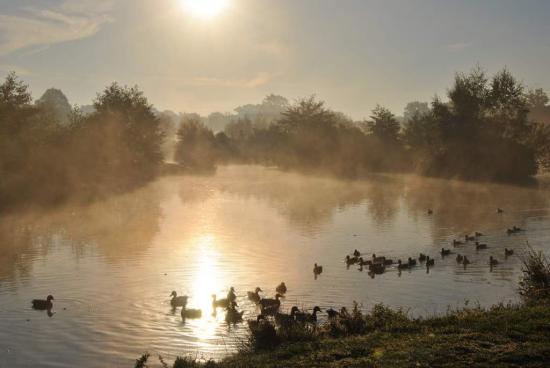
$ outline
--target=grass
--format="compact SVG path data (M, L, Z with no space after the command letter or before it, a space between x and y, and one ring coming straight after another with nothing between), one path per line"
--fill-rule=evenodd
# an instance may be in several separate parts
M524 300L523 304L499 304L487 309L479 307L450 311L445 315L427 318L411 318L401 310L395 310L383 305L377 305L365 315L356 303L349 313L344 313L338 318L319 326L308 324L293 324L283 328L270 321L264 321L251 327L251 333L240 352L219 362L199 362L192 358L178 358L172 368L201 367L213 368L278 367L489 367L550 367L550 293L548 289L550 278L550 268L547 260L542 254L529 249L523 267L524 274L519 290ZM149 355L145 355L135 363L137 368L146 368ZM168 368L167 364L161 359L161 367Z

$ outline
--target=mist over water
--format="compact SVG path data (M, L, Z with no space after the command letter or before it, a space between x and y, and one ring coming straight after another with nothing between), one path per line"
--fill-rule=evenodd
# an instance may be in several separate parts
M246 310L244 318L254 318L257 310L246 298L246 292L259 286L271 297L277 284L284 280L290 289L282 307L286 310L295 304L305 308L349 306L356 299L366 309L379 302L409 310L412 315L430 315L477 302L483 306L518 300L517 282L521 273L519 257L527 241L535 248L549 252L548 192L544 189L490 184L476 184L398 175L375 175L364 180L348 181L290 173L256 166L220 166L214 175L163 177L136 191L86 206L8 215L0 219L0 366L23 367L35 364L52 367L95 366L129 366L141 352L159 353L168 358L186 354L219 358L235 351L247 331L246 324L227 326L222 311L212 317L211 293L223 297L231 285L237 289L239 308ZM393 269L372 279L365 271L360 273L355 265L347 269L342 259L356 248L368 257L373 253L397 259L417 258L420 251L436 258L436 264L428 274L423 266L400 274ZM468 256L472 262L466 269L456 263L454 254L442 260L438 253L441 247L450 248L450 240L480 230L489 249L477 252L472 243L452 250ZM168 298L171 290L190 296L189 307L203 309L203 319L182 323L179 311L172 312ZM42 298L49 294L55 295L54 316L30 309L31 298ZM315 281L311 270L314 261L324 266L324 273ZM528 231L508 237L504 230L516 224ZM489 254L502 262L490 272L488 264ZM516 255L504 260L504 247L514 249ZM504 208L504 214L496 214L496 207ZM427 215L427 208L435 210L432 216Z

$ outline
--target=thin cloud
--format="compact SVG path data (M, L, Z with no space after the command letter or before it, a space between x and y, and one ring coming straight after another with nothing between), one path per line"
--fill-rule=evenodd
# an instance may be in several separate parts
M92 36L98 32L102 26L112 20L108 13L111 8L111 1L97 1L85 0L83 1L66 1L57 6L46 8L29 7L21 9L21 14L0 14L0 55L6 55L22 49L31 47L42 49L54 44L86 38Z
M266 84L270 82L274 77L274 75L266 72L261 72L254 77L250 79L230 79L212 78L208 77L204 78L196 78L192 80L191 85L196 86L205 86L228 87L238 87L253 88L261 86Z
M27 69L16 65L8 64L0 64L0 71L2 74L11 72L15 72L18 76L24 76L29 75L32 73Z

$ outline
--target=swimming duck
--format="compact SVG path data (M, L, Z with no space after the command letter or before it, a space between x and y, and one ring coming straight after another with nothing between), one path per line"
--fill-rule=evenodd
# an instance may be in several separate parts
M227 295L227 300L228 298L229 302L235 302L237 297L236 296L234 287L230 287L230 289Z
M228 323L237 323L242 321L243 317L244 311L237 311L235 302L234 304L233 302L227 309L225 320Z
M31 301L33 310L34 309L41 310L48 310L52 309L53 305L52 300L54 300L54 298L52 295L48 295L46 299L46 300L39 299L35 299Z
M274 308L278 309L280 306L280 297L282 297L283 296L278 293L275 295L275 299L265 298L264 298L259 301L260 306L265 309L268 308Z
M502 214L504 212L501 208L497 208L496 212L499 214Z
M422 253L420 253L419 258L418 257L419 262L424 262L426 259L426 255Z
M368 260L365 261L362 257L359 257L358 264L362 266L370 266L372 263L372 261Z
M323 271L323 267L319 265L318 266L316 262L314 265L313 272L316 275L320 275Z
M217 298L216 294L212 294L212 307L213 309L220 308L228 308L230 305L230 301L226 298L221 299L217 299Z
M282 295L283 295L287 292L287 288L284 282L281 282L276 288L276 292Z
M470 262L468 258L466 257L468 256L464 256L463 259L462 264L465 266L469 264L470 264Z
M411 258L410 256L408 259L408 263L410 267L416 266L417 262L416 260Z
M476 247L476 250L487 249L487 244L481 243L480 243L476 241L475 243Z
M173 292L169 295L173 298L170 301L171 306L174 307L179 307L183 306L187 303L188 297L186 296L178 296L176 291L171 291Z
M427 212L428 215L432 215L433 214L433 210L432 209L428 209Z
M251 301L257 304L258 304L261 299L259 292L262 292L261 288L257 286L254 292L250 291L247 292L248 298Z
M514 233L514 230L509 228L506 230L507 235L510 235Z
M457 254L457 255L456 259L457 263L462 263L464 258L461 254Z
M386 258L383 263L386 266L391 265L393 264L393 260L389 259Z
M384 263L386 259L386 257L381 256L377 257L376 254L372 254L372 262L375 263Z
M426 267L428 268L432 266L434 266L435 262L435 260L431 258L428 256L427 255L426 263Z
M467 234L464 237L466 242L467 241L473 241L475 240L475 236L471 236Z
M353 254L355 257L359 257L360 255L360 253L356 248L353 253Z
M506 257L510 256L514 254L514 251L511 249L509 249L505 248L505 257Z
M454 247L465 244L461 241L455 239L454 238L452 243Z
M484 235L480 232L475 231L477 232L475 232L475 237L480 237Z
M497 259L493 258L493 256L490 256L489 264L492 266L497 265L499 263Z
M440 253L441 253L442 256L446 256L451 254L451 250L450 249L446 249L442 248Z
M409 267L411 266L407 263L402 263L402 262L399 258L397 266L398 270L407 269L411 268Z
M524 229L514 226L512 227L514 228L512 228L514 232L519 232L524 231Z
M183 320L190 319L198 319L202 317L202 311L199 309L188 309L186 308L186 304L183 304L181 312L181 316Z
M385 269L385 265L382 263L374 263L369 266L369 271L375 274L380 274L384 273Z
M345 259L346 264L349 266L354 264L358 262L359 260L359 259L355 257L350 257L348 254ZM315 268L313 269L315 270ZM315 273L315 271L313 272Z

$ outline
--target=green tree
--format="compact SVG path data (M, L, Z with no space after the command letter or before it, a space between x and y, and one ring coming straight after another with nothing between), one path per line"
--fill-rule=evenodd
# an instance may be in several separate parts
M400 125L395 116L390 110L379 105L378 105L372 110L372 114L369 121L367 121L367 126L369 133L373 135L381 141L390 144L396 144L399 139Z

